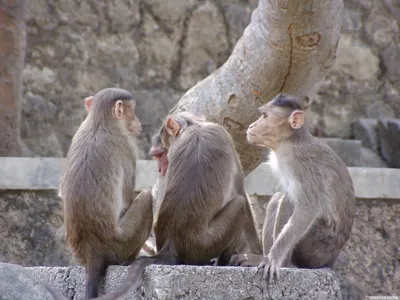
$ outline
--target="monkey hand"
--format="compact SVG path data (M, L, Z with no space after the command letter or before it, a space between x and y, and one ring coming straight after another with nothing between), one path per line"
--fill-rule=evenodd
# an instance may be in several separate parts
M264 257L262 255L252 254L236 254L232 256L230 260L229 265L234 266L250 267L259 265L263 260Z
M282 263L278 260L273 258L270 252L267 257L264 258L264 259L258 267L259 269L263 268L263 279L266 280L267 278L270 284L273 280L275 276L278 281L280 277L279 269L282 267Z

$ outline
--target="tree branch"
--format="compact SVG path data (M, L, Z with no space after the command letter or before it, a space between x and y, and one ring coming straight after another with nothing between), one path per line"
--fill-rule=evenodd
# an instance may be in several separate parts
M250 22L243 35L234 48L231 55L224 65L206 78L187 91L171 112L186 111L203 115L209 120L223 125L231 134L235 142L244 170L248 173L260 163L261 155L261 150L247 144L245 140L245 133L247 128L258 116L256 108L267 102L279 92L293 93L299 95L306 95L312 99L318 90L318 82L322 79L333 63L340 33L343 4L342 0L260 0L258 6L254 11Z

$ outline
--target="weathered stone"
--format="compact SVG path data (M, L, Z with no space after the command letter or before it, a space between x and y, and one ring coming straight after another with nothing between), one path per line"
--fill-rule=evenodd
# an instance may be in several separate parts
M369 47L360 40L354 38L350 35L342 34L339 41L336 60L332 70L333 71L339 72L356 80L366 80L371 79L378 75L380 71L379 66L379 58L373 53Z
M45 288L29 275L29 270L28 272L21 266L3 263L0 263L0 295L1 299L8 300L52 300L52 298Z
M224 62L249 21L251 13L259 1L225 0L206 1L190 0L152 0L84 1L78 0L48 1L27 1L28 15L27 22L28 44L23 75L25 95L41 96L46 103L55 107L54 117L41 121L41 114L29 114L29 108L24 110L22 118L22 134L29 148L25 155L54 156L66 155L72 136L87 113L82 108L82 99L108 86L119 86L140 96L139 117L145 120L143 134L140 140L141 156L148 158L150 137L173 105L177 102L183 91L210 73ZM312 107L312 130L319 130L322 136L351 138L351 123L360 117L377 118L396 118L400 116L400 86L398 78L399 61L397 57L399 41L397 24L395 19L397 6L393 0L345 0L344 7L342 33L337 54L337 62L324 81ZM26 100L24 105L31 106ZM154 109L155 115L151 118Z
M388 163L389 167L400 168L400 119L393 119L391 120L379 120L378 125L378 129L380 141L380 152L382 156Z
M380 48L384 48L391 42L397 38L399 31L398 27L398 23L396 20L385 14L379 14L379 9L373 9L369 15L366 21L364 29L367 37L377 46Z
M27 147L32 151L34 156L38 154L49 157L60 157L64 156L64 153L62 145L58 138L53 126L50 125L56 117L56 108L54 104L45 100L41 96L28 93L24 97L23 108L24 118L22 119L21 126L21 134L22 140ZM37 134L33 137L29 136L29 135L33 130ZM40 120L36 117L40 115Z
M400 20L400 5L398 0L384 0L384 3L389 12L398 20Z
M66 159L48 158L0 158L0 166L2 166L2 172L0 172L0 190L6 191L17 192L21 190L39 191L53 191L57 189L62 166ZM368 199L400 199L400 186L396 185L400 178L400 170L395 169L373 168L348 167L351 176L355 186L355 193L357 198ZM270 196L279 189L278 182L274 175L272 174L268 163L262 163L245 178L245 186L246 190L249 194L253 194ZM137 193L146 189L151 189L153 185L158 177L158 173L155 165L155 161L149 160L137 160L136 184L135 187ZM352 140L344 142L349 144L344 147L352 147ZM358 148L360 142L355 141L355 147ZM374 184L378 179L379 185Z
M220 4L224 13L228 28L229 32L229 40L231 48L238 41L247 25L249 24L250 20L251 14L254 8L253 6L250 7L242 2L238 1L232 1L226 2L222 0Z
M313 132L317 130L321 132L323 136L330 137L350 138L352 136L351 127L353 120L363 117L373 118L375 114L379 117L388 114L393 114L393 106L388 102L383 105L382 101L384 92L381 87L382 83L377 79L380 72L380 64L379 60L370 47L357 38L349 34L342 34L338 45L336 61L331 71L321 85L318 95L314 98L314 102L310 109L314 113L311 122Z
M230 52L229 45L227 38L226 26L224 23L224 18L215 4L207 2L200 6L193 12L188 25L187 32L182 51L182 59L179 82L182 89L186 90L210 74L226 61Z
M391 43L389 46L384 49L381 53L381 58L383 62L385 69L387 73L387 76L390 81L396 81L400 80L400 69L397 63L400 61L400 45L395 43Z
M399 273L400 261L397 259L400 252L399 246L400 242L400 218L398 218L400 211L400 202L389 202L374 200L372 201L357 201L357 206L355 220L350 238L344 248L335 264L334 269L340 276L340 278L347 278L358 284L350 289L355 289L353 293L358 294L358 289L361 289L365 295L399 295L400 289Z
M350 32L357 31L361 28L362 24L361 20L362 12L359 8L347 7L347 2L344 2L345 8L343 12L342 23L342 31L345 32Z
M0 225L2 229L0 232L0 240L3 241L0 245L0 261L6 262L10 262L26 266L32 266L43 265L48 266L67 265L73 261L70 251L66 246L58 241L55 236L56 229L62 225L62 218L61 201L56 195L56 191L40 192L36 193L28 192L8 192L0 191Z
M297 299L301 297L305 299L340 299L339 282L334 273L327 269L313 270L285 269L281 271L282 276L279 283L268 284L261 279L262 273L255 268L224 267L170 266L149 266L145 270L140 291L130 293L128 299L222 299L286 299ZM72 299L83 299L84 270L80 267L56 268L41 268L27 268L26 272L37 281L50 284L58 288ZM126 274L128 267L122 267L112 266L107 269L106 282L100 289L101 293L107 293L118 288Z
M400 199L400 186L398 183L400 180L400 171L396 169L384 168L369 168L349 167L348 169L354 185L356 198L363 199ZM245 184L246 192L251 195L272 196L275 192L280 190L277 179L272 173L268 163L263 163L245 177Z
M375 119L358 119L353 125L353 134L355 138L356 139L361 140L363 146L366 147L370 148L375 151L377 151L379 146L379 141L377 129L377 120Z
M387 168L388 166L387 162L376 152L370 149L371 148L361 147L360 152L360 162L359 162L361 166L369 168Z
M361 141L355 140L347 140L335 138L323 138L322 140L328 144L342 160L347 166L359 166L361 152Z

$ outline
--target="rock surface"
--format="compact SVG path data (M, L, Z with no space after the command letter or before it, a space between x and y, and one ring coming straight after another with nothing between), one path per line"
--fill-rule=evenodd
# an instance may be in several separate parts
M221 300L230 299L234 300L257 299L298 299L317 300L340 299L339 281L333 272L326 269L314 270L286 269L282 270L282 279L277 283L267 284L261 277L261 273L255 268L218 267L174 266L149 266L145 270L140 290L131 292L127 299L156 299L160 300L173 299L206 299ZM38 282L51 284L71 299L83 299L84 285L84 272L82 268L77 266L64 268L48 268L42 267L28 268L24 271ZM128 267L112 266L107 269L106 282L101 288L101 293L107 293L118 288L125 276L128 269Z
M9 300L52 300L52 298L44 287L27 272L22 266L10 264L0 263L0 299Z
M400 168L400 119L394 120L380 120L378 124L378 129L380 141L380 152L382 156L388 163L389 167L396 168Z
M377 128L378 120L374 119L369 119L361 118L356 121L353 125L353 132L355 139L361 140L363 146L371 149L375 151L378 151L379 145L379 140Z
M256 7L258 1L226 0L151 0L83 1L77 0L49 1L28 1L28 14L27 21L28 43L23 75L24 83L24 97L22 123L22 137L32 156L64 156L67 150L72 136L86 114L83 108L83 98L109 86L118 86L132 91L138 102L138 114L143 124L141 142L143 158L147 156L150 138L168 112L187 89L219 67L227 58L249 22L252 10ZM324 136L350 138L352 121L360 117L373 118L387 118L400 117L400 95L399 24L396 18L399 10L392 0L345 0L342 33L338 46L336 62L321 86L310 112L312 130Z
M361 142L358 140L346 140L338 138L323 138L322 140L331 147L347 166L360 166L361 150Z

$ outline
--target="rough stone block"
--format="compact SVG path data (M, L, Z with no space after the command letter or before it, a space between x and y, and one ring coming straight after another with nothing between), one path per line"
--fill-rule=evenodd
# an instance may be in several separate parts
M384 120L379 120L378 125L378 130L380 141L380 152L382 156L388 163L389 167L396 168L400 168L400 119L388 119Z
M327 269L312 270L298 269L282 269L280 281L269 284L261 278L261 271L257 272L257 268L179 266L164 266L154 265L146 268L143 276L142 285L139 290L130 293L128 299L192 299L234 300L245 299L287 299L327 300L332 299L341 299L339 281L335 273ZM45 267L27 268L23 272L39 283L47 283L57 288L71 299L83 299L84 281L84 272L82 267L75 266L63 268L49 268ZM119 287L129 268L118 266L110 266L107 272L105 284L101 288L101 293L107 293ZM32 286L21 287L21 289L32 289ZM40 298L29 298L35 300ZM17 265L16 270L20 270Z
M343 161L347 166L360 166L361 145L361 141L355 140L346 140L338 138L321 138L321 140L327 143Z
M361 166L367 168L386 168L389 166L386 162L378 153L374 151L369 148L363 147L361 147L360 167Z
M377 151L379 147L379 139L377 130L377 126L378 120L374 119L358 119L353 125L353 134L357 140L361 140L363 146L366 147L370 148L373 150Z

